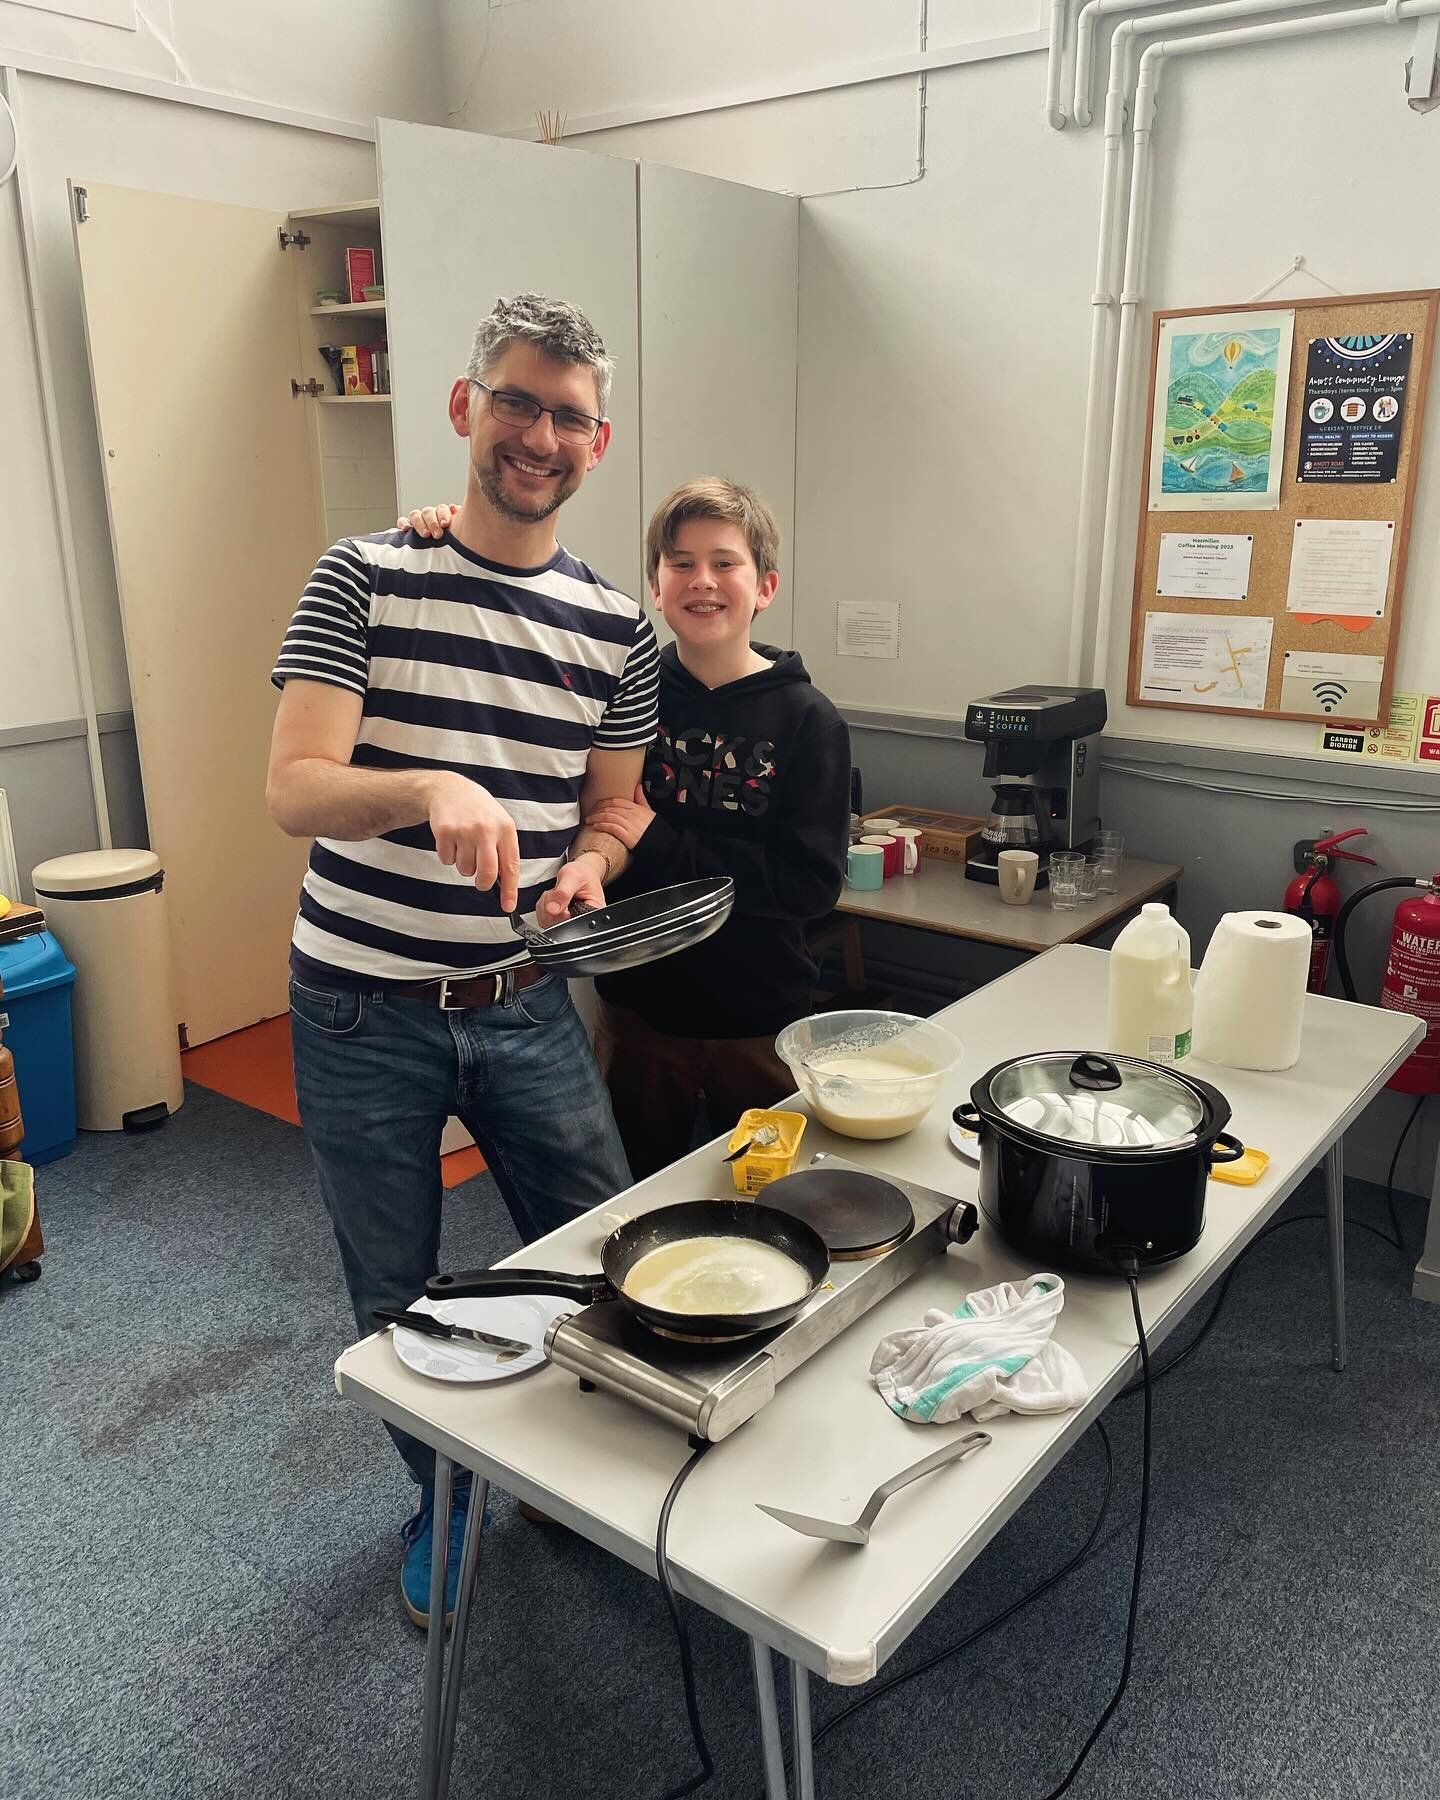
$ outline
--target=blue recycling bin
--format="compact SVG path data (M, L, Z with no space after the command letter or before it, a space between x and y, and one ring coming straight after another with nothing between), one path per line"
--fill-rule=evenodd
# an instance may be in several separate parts
M55 1160L74 1150L76 1138L76 1090L70 1002L76 972L51 932L43 931L0 946L0 1033L13 1058L25 1134L20 1150L22 1159L36 1165Z

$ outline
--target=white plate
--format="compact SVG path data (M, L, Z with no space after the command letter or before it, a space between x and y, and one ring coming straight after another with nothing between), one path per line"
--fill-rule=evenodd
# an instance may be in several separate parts
M964 1131L952 1121L948 1133L951 1146L967 1161L978 1166L980 1159L980 1149L978 1135Z
M449 1322L492 1332L534 1345L532 1351L503 1362L496 1361L499 1352L482 1345L455 1340L448 1342L397 1326L391 1334L396 1354L407 1367L430 1378L455 1383L484 1383L507 1380L533 1371L545 1363L543 1344L548 1325L560 1315L578 1310L576 1301L542 1294L461 1298L435 1302L421 1296L408 1310L427 1312Z

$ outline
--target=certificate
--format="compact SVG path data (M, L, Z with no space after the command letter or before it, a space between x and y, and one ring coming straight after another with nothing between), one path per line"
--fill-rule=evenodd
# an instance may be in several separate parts
M1247 597L1253 536L1246 534L1199 534L1161 533L1156 590L1158 597L1239 601Z
M1295 522L1287 601L1288 612L1324 617L1383 618L1385 608L1395 527L1392 521L1360 519L1331 520L1303 519Z

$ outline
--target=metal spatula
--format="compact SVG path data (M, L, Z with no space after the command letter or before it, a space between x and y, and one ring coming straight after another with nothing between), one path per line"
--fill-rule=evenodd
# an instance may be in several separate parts
M893 1476L876 1488L856 1521L852 1523L841 1523L758 1503L759 1509L795 1531L807 1536L862 1546L869 1542L871 1528L885 1502L904 1487L954 1461L963 1459L982 1449L992 1441L990 1433L976 1430L963 1435L921 1461Z

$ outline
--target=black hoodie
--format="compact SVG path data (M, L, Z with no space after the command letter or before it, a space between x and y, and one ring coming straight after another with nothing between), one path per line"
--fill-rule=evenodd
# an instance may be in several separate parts
M733 914L722 929L698 946L623 974L599 978L596 988L605 999L639 1013L653 1028L682 1038L743 1037L769 1034L811 1011L816 967L805 945L804 924L831 911L841 891L847 850L851 762L847 727L830 701L813 686L798 653L755 644L772 666L712 691L687 672L671 643L660 654L659 735L647 754L643 787L656 816L640 839L616 894L646 891L707 876L730 875L737 888Z

